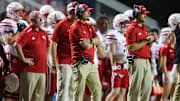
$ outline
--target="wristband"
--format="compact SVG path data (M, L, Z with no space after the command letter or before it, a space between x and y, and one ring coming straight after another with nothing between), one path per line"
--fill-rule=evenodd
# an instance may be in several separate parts
M93 40L94 39L90 38L90 43L93 44Z

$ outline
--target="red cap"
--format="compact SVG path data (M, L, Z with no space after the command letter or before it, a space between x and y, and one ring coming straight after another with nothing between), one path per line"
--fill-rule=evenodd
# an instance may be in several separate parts
M147 11L145 7L146 6L141 5L140 7L141 11L140 13L145 14L150 14L150 11Z
M75 7L79 4L77 3L79 2L75 1L70 3L67 5L67 10L68 12L74 9L75 9Z
M80 4L79 7L83 13L83 11L90 11L94 10L94 8L90 8L85 4Z

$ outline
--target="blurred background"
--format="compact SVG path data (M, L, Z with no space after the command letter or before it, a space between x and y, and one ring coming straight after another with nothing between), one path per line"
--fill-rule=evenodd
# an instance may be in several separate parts
M98 16L101 14L106 14L112 21L113 16L117 14L117 13L121 13L128 9L132 9L134 3L135 4L144 5L147 9L147 10L151 11L151 14L149 15L145 24L148 29L155 28L160 29L167 26L167 22L168 16L172 13L176 12L180 12L180 9L179 4L177 0L0 0L0 12L6 11L5 10L6 6L11 2L16 1L18 1L22 3L26 9L25 9L27 13L35 9L38 10L41 6L45 4L49 4L53 6L56 10L60 10L64 12L65 14L66 10L66 6L69 2L73 1L77 1L80 3L84 3L88 5L90 7L95 8L95 11L92 12L92 17L96 18L96 16ZM111 26L112 28L112 25Z

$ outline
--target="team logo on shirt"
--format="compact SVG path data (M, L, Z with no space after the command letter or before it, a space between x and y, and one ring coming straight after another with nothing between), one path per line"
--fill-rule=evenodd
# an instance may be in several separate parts
M66 31L69 32L69 29Z
M46 38L44 34L42 37L45 41Z
M143 34L139 32L138 34L139 36Z
M84 34L86 34L86 31L84 31Z
M93 32L91 31L93 30L89 29L90 32Z
M119 77L122 78L126 75L120 74L119 73Z
M32 40L35 40L37 38L33 37L32 36Z
M172 52L171 48L169 51L170 52Z

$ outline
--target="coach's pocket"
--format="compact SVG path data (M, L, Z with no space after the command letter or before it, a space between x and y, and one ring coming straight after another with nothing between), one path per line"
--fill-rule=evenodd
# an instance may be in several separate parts
M131 64L129 64L128 69L128 73L129 75L133 75L134 71L135 73L136 67L134 63Z
M72 71L73 73L78 71L80 64L81 66L81 61L76 62L75 64L71 65Z
M131 75L132 73L132 64L129 64L128 67L128 74Z

